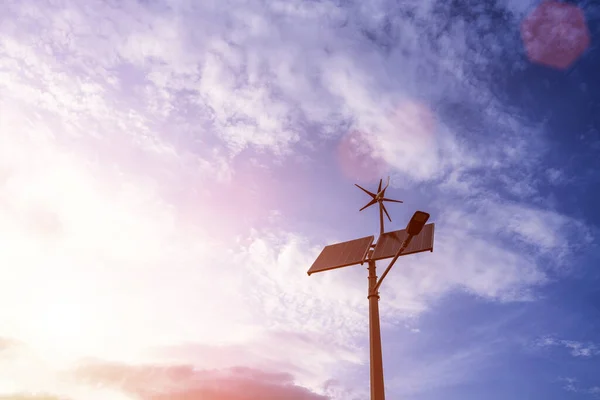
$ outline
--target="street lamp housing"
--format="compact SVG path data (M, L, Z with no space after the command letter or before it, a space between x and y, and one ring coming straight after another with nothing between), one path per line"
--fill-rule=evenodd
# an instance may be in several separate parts
M421 231L430 217L430 214L422 211L416 211L409 222L406 228L406 231L409 236L417 236Z

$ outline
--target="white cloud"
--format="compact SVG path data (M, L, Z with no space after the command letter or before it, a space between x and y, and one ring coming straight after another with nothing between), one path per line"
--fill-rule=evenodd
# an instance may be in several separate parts
M598 344L590 342L583 342L570 340L560 339L550 336L546 336L537 340L535 344L540 347L562 347L568 350L573 357L578 357L587 358L600 355L600 347Z
M570 392L578 392L579 390L576 385L578 381L577 379L569 377L565 377L567 378L561 378L560 380L564 382L564 384L563 389Z
M548 282L554 270L563 268L573 250L572 243L589 241L589 234L579 222L550 211L545 211L524 206L517 203L498 202L486 198L472 201L470 206L454 204L445 199L439 208L445 211L437 213L434 252L402 257L382 286L383 315L390 318L398 312L406 315L417 314L426 309L430 301L449 291L461 289L481 297L503 301L530 300L535 298L535 287ZM384 262L381 269L388 264Z
M166 115L176 114L182 90L186 90L189 104L204 122L236 153L249 145L268 148L283 155L294 143L318 140L314 135L302 136L299 129L306 121L326 133L345 120L354 120L357 128L368 131L378 153L397 169L417 180L427 180L456 165L456 139L454 133L434 127L436 138L420 138L420 118L407 98L424 88L413 79L421 73L420 69L447 60L436 72L440 85L430 87L434 99L448 94L454 84L444 78L464 75L463 55L469 51L460 35L467 35L457 27L442 37L450 42L443 57L434 49L423 45L421 28L415 23L403 24L397 50L421 53L406 57L396 53L389 61L371 47L368 40L357 35L354 29L374 28L380 25L389 10L385 2L373 4L369 11L338 8L327 2L311 8L301 2L273 3L266 7L250 2L202 3L170 2L166 8L146 7L134 2L121 3L122 10L106 6L100 2L92 2L84 7L55 8L49 6L13 5L13 17L23 14L35 17L35 25L27 28L44 31L44 41L40 44L23 42L4 46L10 58L31 60L32 65L51 65L57 70L64 70L63 78L75 83L68 72L79 72L83 64L93 69L85 75L112 84L110 90L123 103L129 92L140 94L135 102L137 106ZM61 90L63 101L69 101L70 109L83 106L88 114L96 108L96 116L107 120L112 115L104 97L86 96L85 102L75 102L70 89ZM146 78L137 83L125 80L117 72L122 63L129 63ZM36 46L55 46L63 40L65 56L60 67L53 54L39 51ZM403 64L403 76L394 73L395 63ZM468 162L470 156L463 149L460 163ZM428 7L421 7L419 17L428 16ZM48 81L50 69L39 74ZM478 88L477 98L488 94ZM50 93L55 94L62 88L56 86ZM98 24L85 23L91 21L103 21ZM42 20L41 14L52 16ZM398 112L405 117L396 118Z
M587 386L583 385L579 379L572 377L562 377L558 380L564 383L563 389L569 392L587 395L591 395L591 398L596 398L600 393L600 386Z

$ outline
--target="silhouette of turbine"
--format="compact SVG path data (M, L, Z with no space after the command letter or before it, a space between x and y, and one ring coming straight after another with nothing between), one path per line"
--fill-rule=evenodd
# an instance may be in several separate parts
M380 220L380 234L384 234L384 224L383 213L385 213L391 223L392 220L383 202L390 202L403 203L403 201L390 199L385 197L385 192L388 187L390 182L389 176L386 185L382 190L382 179L380 179L378 189L376 194L373 193L356 184L354 185L372 197L372 200L359 210L359 212L375 204L379 204Z

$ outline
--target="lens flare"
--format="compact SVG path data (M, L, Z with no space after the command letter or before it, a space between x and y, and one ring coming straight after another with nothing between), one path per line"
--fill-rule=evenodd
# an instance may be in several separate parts
M521 35L528 57L532 62L558 69L567 69L575 62L590 45L590 33L588 29L583 11L576 5L551 1L545 1L536 8L523 22L521 26Z
M373 138L369 136L365 133L354 129L344 136L338 144L337 151L337 158L341 171L347 178L361 182L369 182L377 180L383 175L385 175L388 169L388 165L381 157L377 155L376 148L372 143Z

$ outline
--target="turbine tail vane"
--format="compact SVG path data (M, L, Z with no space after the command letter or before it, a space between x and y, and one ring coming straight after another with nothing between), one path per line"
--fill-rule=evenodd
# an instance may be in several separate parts
M390 181L390 177L388 176L387 182L385 187L383 189L383 193L385 193L385 190L389 187ZM380 181L381 183L381 180Z

